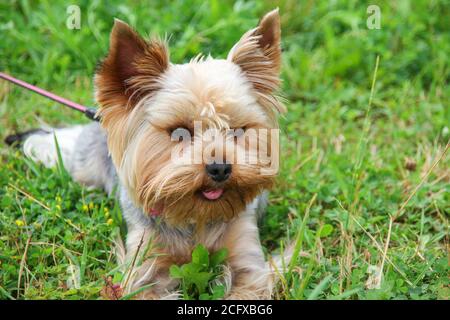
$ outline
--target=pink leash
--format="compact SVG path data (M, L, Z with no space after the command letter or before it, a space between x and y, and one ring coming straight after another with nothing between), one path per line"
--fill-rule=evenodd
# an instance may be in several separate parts
M100 119L96 115L96 109L87 107L66 99L40 88L18 79L4 73L0 72L0 78L8 81L34 92L54 101L81 112L85 114L89 119L98 121Z
M17 85L39 94L45 97L64 105L81 112L85 114L89 119L97 121L100 119L96 115L96 111L94 108L90 108L79 104L61 97L50 92L30 84L15 78L4 73L0 72L0 78L11 82ZM157 216L161 214L161 210L152 208L149 213L152 216ZM10 144L13 142L7 143Z

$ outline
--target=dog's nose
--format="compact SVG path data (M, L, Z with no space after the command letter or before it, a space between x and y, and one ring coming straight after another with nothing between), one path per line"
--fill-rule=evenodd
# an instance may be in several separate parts
M232 167L231 164L222 164L212 163L214 164L210 164L206 165L206 169L207 173L214 181L218 182L222 182L228 179L232 171Z

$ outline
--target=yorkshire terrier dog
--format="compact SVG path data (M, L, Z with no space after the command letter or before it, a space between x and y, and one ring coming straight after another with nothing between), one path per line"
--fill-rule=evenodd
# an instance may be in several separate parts
M137 298L148 299L176 298L177 280L170 277L169 269L172 264L180 265L190 261L193 248L201 243L212 253L222 248L228 248L225 277L227 299L271 299L274 272L265 260L259 237L257 221L267 202L267 191L271 188L277 170L270 170L278 160L278 140L274 139L278 116L285 108L276 94L280 81L281 50L280 41L281 34L279 13L277 9L266 14L255 28L247 31L232 48L225 60L199 56L184 64L171 64L166 42L158 39L145 40L124 22L116 20L111 33L109 53L100 65L95 76L95 93L99 108L100 122L48 131L43 130L33 131L25 137L23 144L24 154L50 167L57 162L55 135L66 168L74 180L90 187L103 188L108 192L117 194L127 226L125 261L131 261L138 250L151 242L150 249L127 281L126 292L133 292L147 284L155 284L140 292ZM247 152L240 162L233 158L240 149ZM258 156L262 149L270 156L260 160ZM188 154L183 161L173 159L180 154ZM251 143L250 133L258 136L257 143ZM260 132L268 133L262 138Z

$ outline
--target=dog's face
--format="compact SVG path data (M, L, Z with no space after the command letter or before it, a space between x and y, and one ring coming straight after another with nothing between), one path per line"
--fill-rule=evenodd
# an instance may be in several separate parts
M110 50L95 77L97 99L100 106L102 125L108 134L108 147L122 183L135 203L151 215L160 215L170 224L196 223L201 224L217 220L226 221L241 212L263 190L271 187L274 174L261 174L264 168L272 165L269 161L237 162L234 153L245 149L248 154L257 154L263 144L265 150L277 150L279 144L271 138L270 129L277 128L277 112L284 108L274 95L279 83L280 57L280 26L278 10L265 15L257 27L247 32L231 50L227 59L196 58L185 64L171 64L165 43L159 40L145 41L125 23L116 21L111 34ZM254 144L245 138L247 132L257 133L262 131L270 134L258 136L258 143ZM188 151L190 161L181 163L173 157Z

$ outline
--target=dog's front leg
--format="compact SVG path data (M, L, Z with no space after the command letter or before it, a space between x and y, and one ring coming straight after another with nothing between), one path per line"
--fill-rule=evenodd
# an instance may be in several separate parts
M128 293L141 291L132 298L142 300L179 299L179 292L175 291L179 283L174 279L169 276L169 268L175 262L171 255L165 253L152 235L152 231L134 227L136 228L130 228L127 239L127 254L123 259L127 268L124 279L123 285L127 295ZM144 290L141 288L145 286L149 287Z
M137 268L137 272L133 284L133 292L148 284L149 287L136 295L134 298L140 300L172 300L180 298L180 294L176 289L178 286L179 282L169 276L169 268L174 262L168 257L148 258L142 265Z
M228 262L231 269L232 277L232 287L225 299L271 299L270 277L270 273L266 265L262 248L260 242L255 213L253 212L246 212L239 218L231 223L226 232L224 240L229 252Z

